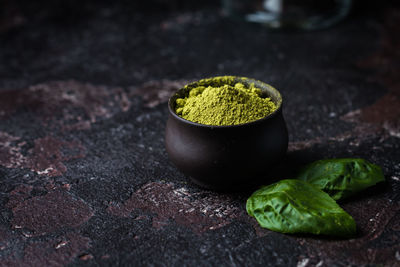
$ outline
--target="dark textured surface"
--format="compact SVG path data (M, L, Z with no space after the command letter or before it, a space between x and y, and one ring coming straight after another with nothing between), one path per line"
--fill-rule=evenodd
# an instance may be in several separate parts
M159 0L148 5L117 2L111 5L100 2L55 1L42 6L30 1L1 1L0 24L0 266L127 265L250 266L328 266L369 265L400 266L400 126L400 39L398 33L400 10L398 4L377 7L372 4L365 10L358 9L349 19L333 28L312 33L290 32L269 32L260 27L224 19L217 8L211 5L193 7L180 1L167 2ZM288 179L299 165L318 159L334 157L362 157L383 167L387 182L364 192L341 204L357 221L358 236L349 240L335 240L310 236L283 235L260 228L245 212L245 201L251 192L236 194L220 194L203 190L190 183L168 160L163 141L167 111L166 100L172 92L188 81L223 74L249 76L269 83L281 90L285 101L284 112L290 135L289 153L277 175Z

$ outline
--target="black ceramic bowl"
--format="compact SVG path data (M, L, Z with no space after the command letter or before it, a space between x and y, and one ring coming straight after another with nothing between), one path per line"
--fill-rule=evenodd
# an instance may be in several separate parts
M272 167L280 161L286 153L288 145L288 135L286 125L282 113L282 98L280 93L273 87L263 82L243 77L234 77L233 81L224 83L235 83L240 82L248 86L252 83L263 91L263 95L270 97L277 107L273 113L261 119L248 123L229 126L213 126L195 123L179 117L175 112L175 100L180 97L185 97L191 89L200 85L221 85L221 78L216 77L198 81L190 84L179 90L171 96L168 103L169 113L165 137L166 149L171 161L176 165L178 169L191 178L194 183L206 188L225 191L249 188L261 183L266 184L272 181L273 177L269 176Z

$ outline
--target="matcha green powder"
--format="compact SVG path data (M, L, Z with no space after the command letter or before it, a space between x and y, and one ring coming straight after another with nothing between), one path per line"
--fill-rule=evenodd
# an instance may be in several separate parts
M272 102L270 98L263 98L261 89L257 88L252 84L247 88L243 83L237 83L233 86L227 84L215 87L211 86L199 86L190 90L188 96L184 98L180 98L176 99L176 113L181 117L190 121L202 124L219 126L226 125L236 125L251 122L262 118L270 114L276 110L276 105Z

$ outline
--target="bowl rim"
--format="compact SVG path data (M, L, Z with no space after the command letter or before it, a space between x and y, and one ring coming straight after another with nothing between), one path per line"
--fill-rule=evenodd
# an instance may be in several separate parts
M245 77L239 76L226 75L222 76L217 76L205 78L195 81L191 82L183 87L174 92L168 99L168 108L169 112L173 117L186 124L198 127L209 128L234 128L247 126L251 125L255 125L263 122L276 116L280 112L282 108L283 100L281 93L274 87L269 84L259 80L252 78ZM218 78L232 78L245 81L248 83L255 83L261 84L265 87L260 89L264 92L268 90L264 89L267 88L275 93L278 99L277 103L273 102L278 106L273 112L262 118L249 122L240 124L230 125L213 125L203 124L187 120L177 115L172 107L172 101L177 94L182 91L188 89L185 87L193 85L202 81L211 80Z

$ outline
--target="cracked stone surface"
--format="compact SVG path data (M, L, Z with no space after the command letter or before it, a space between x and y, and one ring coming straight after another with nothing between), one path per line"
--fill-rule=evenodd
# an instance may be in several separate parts
M223 17L216 1L174 1L152 0L147 3L114 1L111 5L98 1L45 1L42 6L26 0L16 1L7 0L0 3L0 266L228 266L400 266L400 107L400 39L398 33L400 6L396 1L388 1L385 5L370 1L358 1L350 18L334 27L316 32L270 32L261 27ZM164 133L168 110L166 104L171 93L192 80L218 75L237 75L255 78L270 83L280 90L284 99L283 109L289 132L290 142L287 156L272 174L278 178L289 178L302 165L318 159L338 157L362 157L383 167L386 180L340 204L357 222L357 237L347 240L310 236L284 235L261 228L245 211L245 201L252 192L216 193L197 187L171 164L164 147Z

